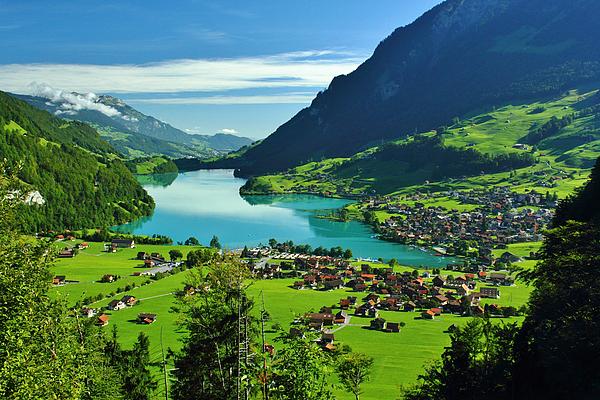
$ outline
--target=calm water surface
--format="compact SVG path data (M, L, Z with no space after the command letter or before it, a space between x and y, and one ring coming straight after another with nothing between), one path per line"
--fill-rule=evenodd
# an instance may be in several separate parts
M214 170L210 171L198 171L163 176L141 177L141 183L155 200L156 208L153 215L115 228L122 232L150 235L156 233L167 235L178 241L184 241L191 236L195 236L204 244L208 244L213 235L217 235L225 248L235 248L266 244L271 237L280 241L291 240L295 243L309 244L314 247L322 246L327 248L338 246L351 249L356 257L369 258L397 258L400 262L411 265L445 265L450 261L408 246L381 241L372 237L373 233L369 227L355 221L337 222L317 217L349 204L348 200L323 198L307 195L239 196L239 188L245 183L244 179L234 178L231 170Z

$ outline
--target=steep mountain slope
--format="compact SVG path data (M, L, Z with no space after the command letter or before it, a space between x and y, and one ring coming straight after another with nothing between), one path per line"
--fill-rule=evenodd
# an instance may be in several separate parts
M23 182L28 204L23 204L18 214L19 221L24 231L37 232L41 230L108 226L150 214L154 206L153 200L138 183L123 162L118 159L116 151L107 143L103 141L95 130L81 122L63 120L4 93L0 91L0 154L7 166L16 170L17 177Z
M507 184L523 190L558 191L562 196L573 189L576 181L585 176L600 154L600 93L596 91L584 93L573 90L560 97L530 104L510 105L460 121L449 127L419 134L412 137L391 142L356 154L349 158L333 158L305 164L288 170L284 173L253 177L242 189L242 193L269 193L304 192L358 196L367 193L389 194L400 190L413 191L417 190L432 191L464 188L481 185Z
M449 0L437 6L410 25L398 29L378 46L372 57L351 74L334 78L327 90L319 94L308 108L301 111L262 142L241 156L221 165L239 168L238 175L246 176L280 170L324 157L348 156L373 144L432 129L450 122L452 118L486 110L512 100L537 100L586 83L600 81L600 44L596 39L600 34L600 3L593 0Z
M61 117L85 122L95 127L106 140L125 156L136 157L152 155L166 155L172 157L210 157L238 149L252 140L227 134L228 140L224 146L224 138L220 135L211 136L207 135L191 135L153 117L143 114L116 97L104 95L69 93L41 85L36 89L39 95L34 96L15 94L14 96L27 102L37 108L44 110Z

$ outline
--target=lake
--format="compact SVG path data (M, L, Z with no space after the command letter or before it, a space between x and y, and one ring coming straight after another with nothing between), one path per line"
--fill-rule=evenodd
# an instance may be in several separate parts
M328 248L338 246L351 249L355 257L368 258L397 258L402 264L442 266L451 261L412 247L374 239L372 230L367 226L356 221L342 222L319 218L351 202L347 200L325 198L308 195L240 196L239 189L246 181L235 177L232 170L203 170L178 174L140 177L140 182L157 203L154 215L113 228L121 232L149 235L156 233L166 235L177 241L184 241L192 235L207 245L214 234L218 237L223 247L232 249L267 243L271 237L281 241L291 240L298 244L309 244L314 247L322 246Z

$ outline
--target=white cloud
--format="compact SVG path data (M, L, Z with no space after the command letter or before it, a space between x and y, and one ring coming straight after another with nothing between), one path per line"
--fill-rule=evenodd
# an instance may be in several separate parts
M178 105L192 105L197 104L204 105L208 104L217 105L244 104L309 104L316 94L312 92L302 92L300 93L290 93L263 95L230 96L225 95L198 97L181 97L159 98L136 99L128 100L128 104L145 104Z
M352 72L363 59L352 54L327 50L295 52L267 56L223 59L198 59L176 60L138 65L49 64L12 64L0 65L0 88L6 91L25 92L30 82L43 81L51 86L63 88L67 91L80 91L124 93L170 93L194 91L199 92L215 92L239 89L296 87L325 87L334 76Z
M239 133L236 129L224 128L220 130L221 133L230 134L237 134Z
M78 111L85 110L92 110L97 111L109 117L124 117L117 109L98 102L98 96L94 93L79 94L79 93L68 92L54 88L46 84L33 82L29 86L29 92L36 96L42 97L47 99L59 108L55 113L58 115L75 115Z

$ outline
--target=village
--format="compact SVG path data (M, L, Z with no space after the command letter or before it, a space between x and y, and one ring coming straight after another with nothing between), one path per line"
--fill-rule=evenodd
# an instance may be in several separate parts
M515 279L506 272L485 271L443 276L438 269L420 273L416 270L400 272L385 264L364 263L354 266L351 261L333 257L283 253L273 255L267 263L263 257L259 263L249 262L249 268L258 279L269 279L301 277L289 287L298 290L330 291L344 289L351 291L352 295L340 298L337 304L323 306L316 312L311 311L293 322L321 334L320 342L324 350L335 351L335 332L349 323L351 318L358 319L361 326L366 329L397 334L406 323L385 320L381 315L382 311L415 313L416 320L433 320L445 314L468 317L491 317L506 318L519 315L523 311L510 306L505 307L492 303L501 297L501 288L515 285ZM260 258L268 255L268 249L251 249ZM483 299L489 299L493 301L482 303ZM296 329L292 324L292 332Z
M406 196L399 201L388 197L371 199L362 204L368 212L385 211L391 216L381 223L376 224L375 228L382 239L400 243L431 248L441 255L452 255L469 257L487 265L493 265L492 248L503 248L512 243L533 242L542 241L542 231L552 219L556 205L555 195L543 195L534 191L524 194L512 192L506 187L496 187L489 190L455 191L432 194L415 194ZM425 206L426 203L440 198L449 198L463 205L474 205L473 210L467 211L449 210L442 206Z

